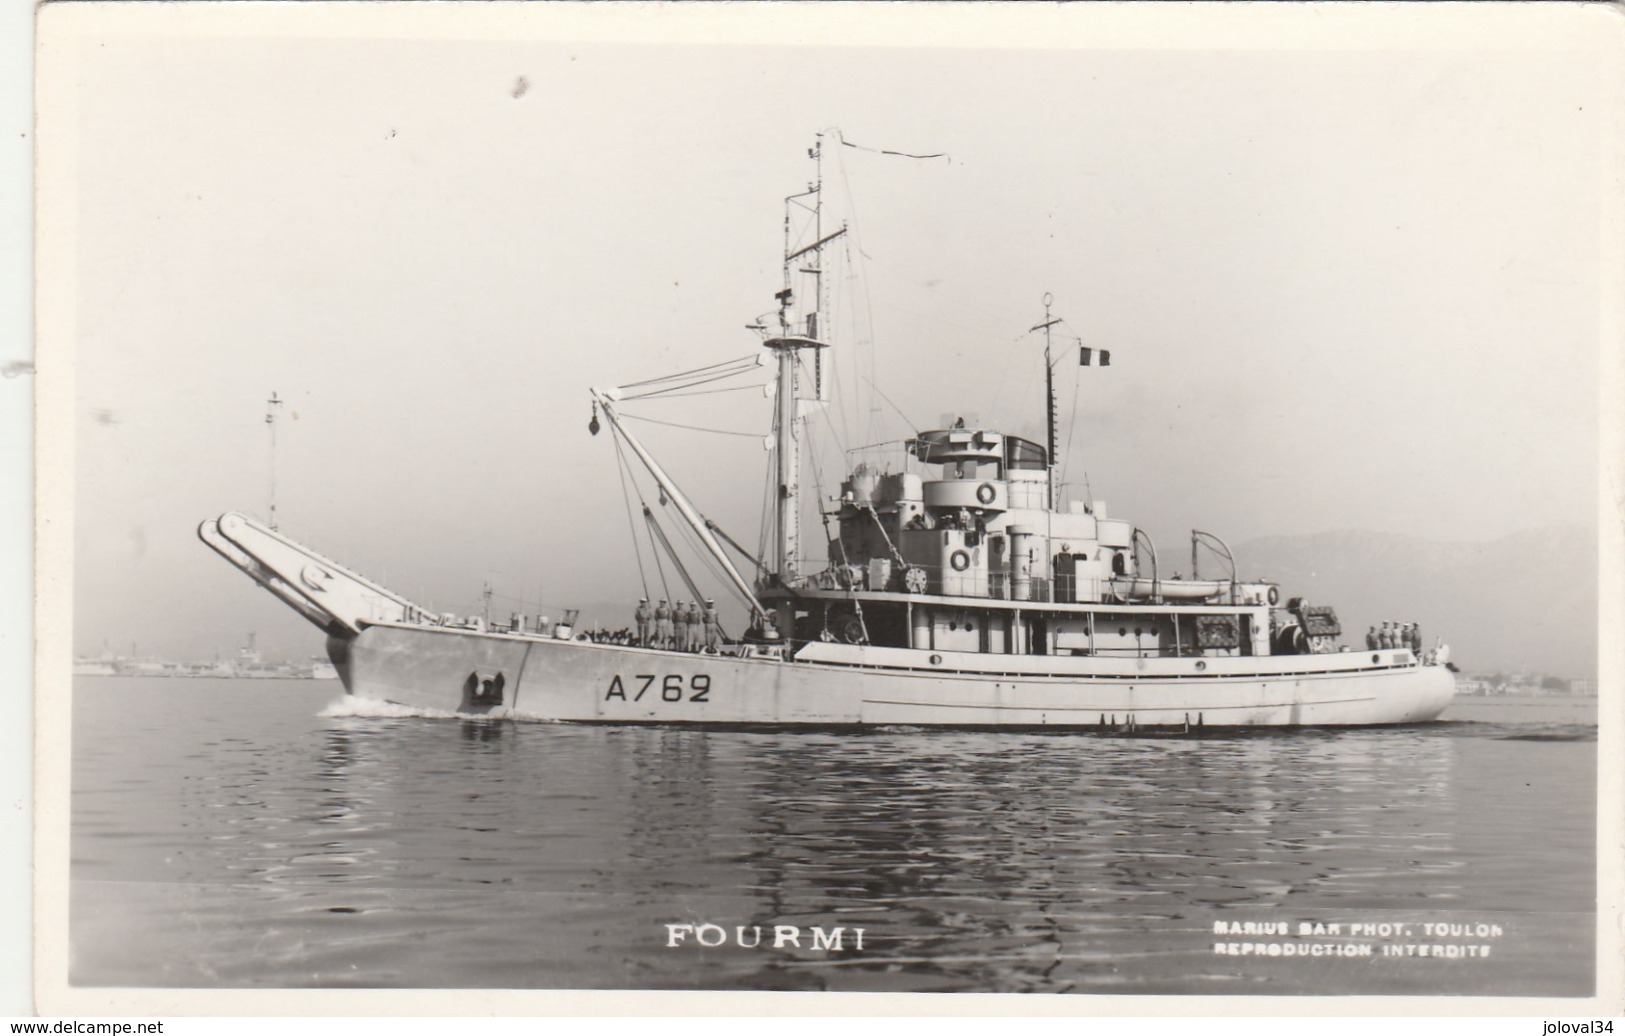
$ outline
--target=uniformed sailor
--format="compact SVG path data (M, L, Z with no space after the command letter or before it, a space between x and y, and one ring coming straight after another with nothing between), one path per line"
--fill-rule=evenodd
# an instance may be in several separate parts
M685 649L693 654L700 651L703 641L703 617L701 608L697 601L689 604L685 617L688 631Z
M1374 625L1369 628L1366 638L1367 650L1377 650L1379 647L1379 640L1376 626Z
M669 648L673 632L673 626L671 610L666 600L662 599L655 610L655 646L664 649Z
M718 653L720 642L720 618L713 600L706 599L703 617L704 645L706 650L711 653Z
M639 647L647 647L649 641L651 613L647 598L640 598L635 612L636 642Z
M1414 653L1420 658L1422 653L1422 641L1418 624L1413 622L1409 624L1407 632L1408 644Z
M1388 649L1394 647L1394 640L1393 633L1390 622L1386 621L1382 624L1381 629L1378 634L1379 647L1383 649Z
M679 601L672 608L672 621L674 629L674 635L670 647L675 650L687 650L688 626L688 618L687 603Z

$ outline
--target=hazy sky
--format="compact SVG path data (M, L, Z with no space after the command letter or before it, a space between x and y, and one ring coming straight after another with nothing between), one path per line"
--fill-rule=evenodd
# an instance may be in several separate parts
M564 603L636 598L640 590L609 436L589 437L587 391L750 354L779 282L783 197L807 183L814 133L835 128L865 147L951 156L923 162L830 145L825 170L830 219L851 221L851 248L838 248L838 384L851 389L859 355L886 396L920 428L960 411L1041 440L1042 295L1087 344L1112 350L1110 369L1057 364L1063 419L1077 413L1067 475L1178 552L1192 526L1230 539L1349 528L1478 541L1548 524L1595 526L1601 174L1604 66L1568 32L1516 31L1473 45L1443 22L1414 26L1405 45L1348 43L1371 18L1336 10L1286 48L1263 21L1212 46L1121 28L1076 6L1015 18L989 8L884 46L794 45L795 31L744 44L707 44L687 14L658 11L685 43L628 42L542 8L440 21L433 37L399 16L352 11L342 32L318 10L243 10L228 31L165 5L141 5L110 19L51 9L64 64L42 93L60 112L52 142L73 173L54 185L72 260L55 285L71 302L61 341L74 360L76 646L205 655L256 630L272 654L317 654L320 636L197 542L196 523L230 509L264 514L269 487L265 397L281 393L278 502L284 528L432 608L473 611L486 578L501 597ZM636 426L704 510L748 544L756 541L766 460L760 441ZM769 401L738 392L640 409L652 418L766 432ZM847 446L908 434L890 405L864 397L830 411ZM985 46L994 29L1020 32L1010 45Z

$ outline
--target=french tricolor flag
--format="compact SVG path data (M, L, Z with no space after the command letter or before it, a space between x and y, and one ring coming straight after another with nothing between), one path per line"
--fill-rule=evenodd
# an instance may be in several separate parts
M1089 347L1081 347L1081 365L1090 367L1093 355L1098 354L1098 366L1110 366L1110 351L1105 349L1093 349Z

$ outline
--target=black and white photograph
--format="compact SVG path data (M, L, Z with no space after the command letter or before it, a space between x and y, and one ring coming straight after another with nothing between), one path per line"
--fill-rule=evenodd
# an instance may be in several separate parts
M548 1009L573 992L606 1006L694 992L814 1013L878 993L899 1012L941 1010L959 994L1007 994L1015 1009L1087 1014L1132 997L1148 1011L1250 1012L1283 998L1310 1014L1328 997L1368 1013L1416 997L1480 1011L1619 1012L1620 489L1621 69L1616 14L1589 5L87 4L43 7L38 28L38 566L36 987L44 1011L256 1014L338 992L364 1014L480 994L480 1013Z

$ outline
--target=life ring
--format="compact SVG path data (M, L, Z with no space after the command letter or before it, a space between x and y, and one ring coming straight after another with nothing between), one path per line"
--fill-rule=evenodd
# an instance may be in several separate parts
M1273 607L1278 605L1280 601L1280 595L1278 587L1274 586L1270 586L1267 593L1267 601L1269 605Z
M982 505L986 506L991 505L997 496L996 489L992 483L985 483L979 486L976 492L976 498Z
M962 550L955 550L950 557L950 565L956 571L962 572L966 570L970 567L971 561L970 557L966 551Z

